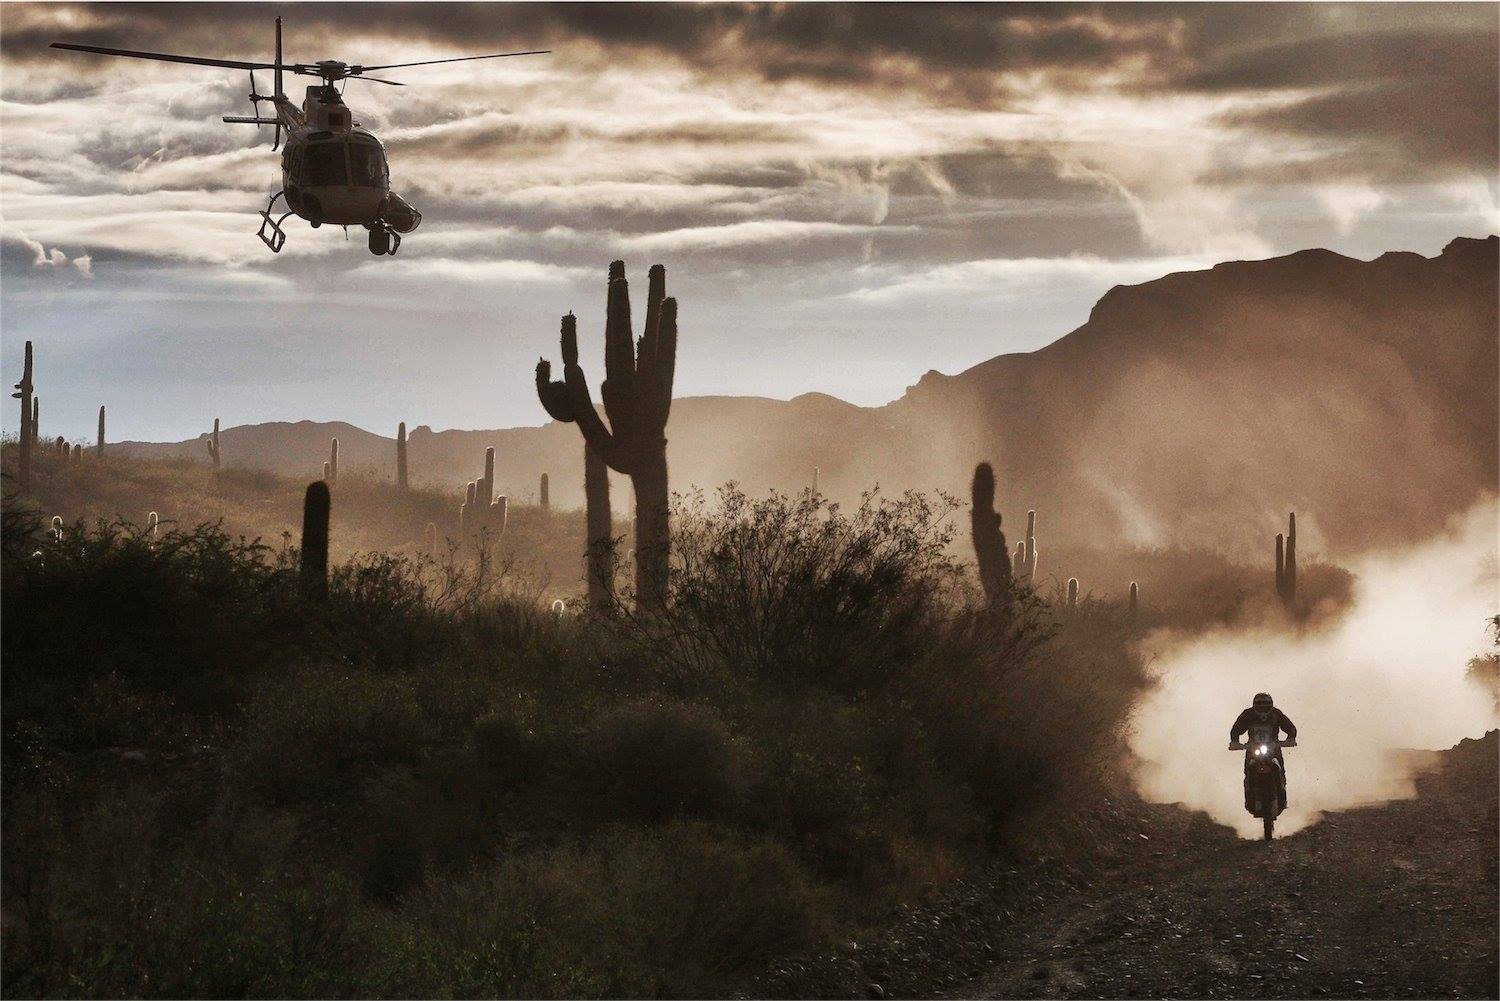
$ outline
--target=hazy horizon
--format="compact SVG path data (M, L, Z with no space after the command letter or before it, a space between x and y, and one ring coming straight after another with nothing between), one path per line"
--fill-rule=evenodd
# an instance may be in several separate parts
M1493 5L1100 6L891 8L737 7L191 6L6 4L1 32L0 309L6 382L13 382L24 339L36 341L43 434L91 439L98 404L109 405L111 439L176 440L199 435L217 415L228 426L276 420L341 420L386 435L400 420L437 429L531 426L546 421L530 385L536 357L555 356L557 316L578 312L587 360L599 365L605 264L622 256L635 280L660 261L683 308L677 395L751 395L787 399L813 390L866 406L892 401L930 369L953 374L998 354L1035 349L1075 329L1104 290L1187 269L1322 246L1364 260L1395 249L1434 255L1453 238L1496 232L1496 19ZM255 238L256 213L280 180L268 130L220 124L218 115L246 113L244 73L48 51L55 39L233 58L268 58L274 14L286 16L288 58L381 62L550 46L553 56L403 71L401 89L351 83L347 101L389 146L394 185L426 216L395 259L372 259L359 235L290 221L287 250L273 256Z

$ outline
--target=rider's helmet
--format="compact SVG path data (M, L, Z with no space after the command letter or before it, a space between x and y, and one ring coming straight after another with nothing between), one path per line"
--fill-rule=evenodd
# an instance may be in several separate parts
M1273 701L1271 696L1266 693L1257 693L1253 699L1253 707L1261 709L1268 709L1273 707Z

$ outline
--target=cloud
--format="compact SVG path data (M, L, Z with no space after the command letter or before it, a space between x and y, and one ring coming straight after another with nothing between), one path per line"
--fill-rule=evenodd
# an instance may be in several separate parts
M696 227L632 236L616 237L615 244L623 248L643 252L687 252L720 250L737 247L796 244L816 240L839 239L860 239L879 233L909 233L915 231L910 227L884 227L873 225L855 225L827 222L784 220L757 220L721 225Z
M1185 258L1150 258L1135 260L1110 260L1082 255L1059 258L1034 258L974 260L918 270L883 268L885 280L878 284L868 284L845 294L846 298L868 303L874 303L930 297L979 296L998 298L1021 298L1046 286L1062 282L1086 283L1091 286L1139 283L1173 272L1197 270L1212 266L1212 260Z
M468 260L439 257L431 258L368 261L353 269L351 277L357 279L376 279L383 282L396 281L430 281L453 280L466 283L559 284L594 276L588 269L562 267L524 260Z
M18 244L31 256L33 269L50 270L58 270L71 269L86 278L93 278L91 255L83 254L70 258L61 248L54 246L49 250L39 241L32 238L23 231L7 224L0 232L0 237L4 242Z
M1144 261L1161 270L1229 256L1264 256L1315 244L1369 254L1392 247L1436 251L1456 232L1482 232L1500 219L1486 154L1494 137L1493 11L1480 5L883 5L300 5L286 9L288 57L372 63L534 47L553 48L549 57L414 68L401 88L349 84L349 105L389 146L393 184L425 217L394 260L371 260L360 233L287 221L292 238L277 256L254 239L258 210L280 182L267 131L221 125L220 114L245 112L243 72L62 53L45 47L53 39L262 60L270 55L272 19L256 5L78 4L7 5L0 90L0 189L7 225L68 258L67 267L34 267L35 251L7 244L5 296L109 289L148 302L273 294L285 309L313 315L345 282L394 311L521 290L506 310L621 256L646 255L697 279L695 315L733 314L745 289L775 290L784 314L842 328L861 361L840 376L865 399L889 399L925 368L973 364L991 347L992 311L1045 297L1025 333L1030 345L1062 330L1109 284L1141 278ZM974 297L924 349L936 357L878 362L867 349L897 305L916 313L949 294ZM863 299L870 311L855 323L844 314Z

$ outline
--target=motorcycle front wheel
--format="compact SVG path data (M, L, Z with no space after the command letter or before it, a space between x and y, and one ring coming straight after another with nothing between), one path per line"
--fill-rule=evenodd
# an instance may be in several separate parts
M1268 815L1263 818L1264 836L1264 840L1269 841L1273 839L1274 818Z

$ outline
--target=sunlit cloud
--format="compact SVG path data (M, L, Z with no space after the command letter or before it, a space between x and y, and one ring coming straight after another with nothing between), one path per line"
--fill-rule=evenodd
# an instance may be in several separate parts
M1063 333L1103 289L1229 258L1264 257L1318 244L1366 257L1391 248L1435 252L1456 234L1481 235L1500 225L1492 155L1496 29L1486 9L1353 6L1336 20L1300 3L1256 10L1203 7L766 6L310 5L287 14L292 59L403 60L535 46L554 50L546 57L418 68L401 75L402 89L350 82L345 99L389 147L394 187L425 214L395 259L371 259L362 233L287 220L288 244L275 256L255 238L259 211L281 182L269 130L221 124L219 116L247 112L245 73L50 51L51 39L260 59L270 56L271 22L261 6L10 5L0 46L0 200L8 247L0 306L71 295L84 324L100 309L85 285L131 300L213 304L216 296L267 296L279 321L316 315L331 302L408 314L424 304L474 303L451 338L490 338L479 311L550 318L565 309L563 291L617 257L666 263L695 297L696 343L715 354L736 335L744 295L775 294L782 337L799 338L810 315L862 339L839 386L863 402L890 400L929 368L950 370ZM772 391L783 372L703 366L685 357L683 386L694 391ZM943 296L965 300L932 342L887 337ZM165 335L196 344L202 315L161 318ZM36 309L6 309L8 341L44 319ZM1371 95L1389 92L1397 112L1386 122L1364 112ZM504 402L515 421L535 418L535 403L518 393ZM536 345L517 336L502 345L521 367ZM1030 306L1025 323L1000 323L993 313ZM1427 132L1443 141L1429 156L1419 142ZM1426 95L1428 123L1412 125Z

